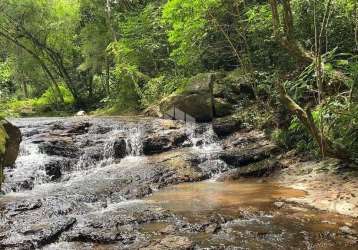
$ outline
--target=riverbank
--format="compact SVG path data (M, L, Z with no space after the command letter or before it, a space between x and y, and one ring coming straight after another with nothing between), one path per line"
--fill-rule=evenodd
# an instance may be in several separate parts
M344 164L334 159L329 159L321 161L306 161L296 155L292 154L294 152L290 152L283 156L280 161L285 168L272 174L274 175L264 179L267 181L274 181L284 186L305 191L307 194L303 197L288 200L307 205L322 210L341 214L358 218L358 172L356 166Z

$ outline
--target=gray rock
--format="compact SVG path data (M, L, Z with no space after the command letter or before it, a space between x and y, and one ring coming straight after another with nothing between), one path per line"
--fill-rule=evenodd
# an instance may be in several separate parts
M197 122L207 122L212 120L216 116L224 116L229 114L233 111L232 106L229 102L223 98L215 98L213 94L213 87L218 78L223 77L217 73L203 73L195 76L191 78L185 88L175 93L164 99L160 103L160 112L164 114L166 113L175 106L178 109L188 114L192 117L194 117Z
M116 139L113 145L113 157L116 159L120 159L125 157L126 155L126 146L127 148L126 141L122 138Z
M145 155L149 155L164 152L177 147L183 146L184 143L187 139L187 135L186 135L184 130L175 130L164 133L159 133L161 134L156 133L150 134L145 137L143 141L143 152Z
M242 126L242 121L234 117L230 116L228 117L226 117L215 119L212 124L214 132L220 137L227 136L239 130Z
M57 240L61 233L67 230L76 222L76 218L68 218L63 217L59 218L54 218L41 220L37 223L28 224L22 225L18 227L8 235L7 235L5 239L0 241L0 248L5 249L35 249L40 247L51 243Z
M49 176L52 181L59 179L62 175L61 168L62 163L59 161L53 161L55 162L50 162L46 164L45 165L45 171L48 176Z
M239 179L242 177L246 178L251 177L259 177L268 176L273 173L276 169L280 169L281 167L277 160L268 158L264 160L252 163L248 165L242 166L238 168L232 169L220 175L217 179L217 181L231 181Z
M73 144L69 143L65 141L48 141L39 145L40 152L52 156L61 156L65 157L74 158L78 157L79 153L79 149Z
M272 155L278 150L277 146L273 145L266 145L266 146L250 148L243 148L245 149L238 148L234 148L221 153L220 158L222 160L228 164L235 167L241 167L249 164L252 163L258 162L268 158Z
M353 229L347 226L343 226L339 228L340 232L341 232L345 234L352 235L356 235L358 234L357 231L356 231Z

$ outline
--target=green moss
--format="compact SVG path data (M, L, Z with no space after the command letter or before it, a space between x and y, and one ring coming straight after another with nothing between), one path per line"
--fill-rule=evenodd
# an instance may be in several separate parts
M124 115L122 116L131 115L137 115L141 112L135 107L129 107L123 108L123 106L122 105L118 105L114 104L107 107L101 108L91 112L90 111L90 115L99 116L119 116Z
M6 132L4 127L3 126L3 121L0 120L0 159L2 154L3 155L5 153L5 149L6 141L8 138L8 136Z
M1 190L1 185L4 179L3 170L3 158L5 151L6 142L8 138L8 136L4 127L3 126L4 121L3 118L0 117L0 192Z
M265 130L268 126L270 127L273 121L272 122L273 116L273 110L272 110L267 106L264 107L260 105L255 102L250 102L237 109L233 116L234 117L242 121L242 122L250 127L257 129Z

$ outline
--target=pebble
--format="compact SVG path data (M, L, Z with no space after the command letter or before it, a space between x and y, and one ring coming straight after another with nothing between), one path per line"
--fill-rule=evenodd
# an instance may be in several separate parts
M343 226L339 228L340 231L345 234L352 235L356 235L357 233L356 231L347 226Z
M274 202L274 205L278 208L280 209L281 208L286 204L283 202Z
M205 230L205 232L209 234L213 234L217 232L220 228L221 227L217 224L210 224Z

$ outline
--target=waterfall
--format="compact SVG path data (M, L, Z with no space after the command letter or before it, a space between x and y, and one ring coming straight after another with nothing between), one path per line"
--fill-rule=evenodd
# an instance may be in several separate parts
M172 132L185 134L187 139L180 145L173 145L171 149L182 148L194 154L199 161L199 168L209 176L213 176L217 173L226 169L226 165L217 157L217 153L223 150L220 142L210 124L184 123L178 123L178 127L166 128L161 126L162 120L152 120L144 122L93 118L87 120L56 118L44 118L39 120L29 119L14 120L21 129L24 136L19 156L14 169L7 168L5 174L8 178L4 185L4 189L6 193L32 189L38 185L67 181L72 179L83 178L104 168L117 164L127 157L132 157L130 166L136 161L141 162L145 158L143 150L143 141L149 136L170 137ZM50 150L57 151L52 154L41 153L39 147L45 143L49 144ZM78 128L78 132L66 132ZM77 150L72 153L72 147Z

